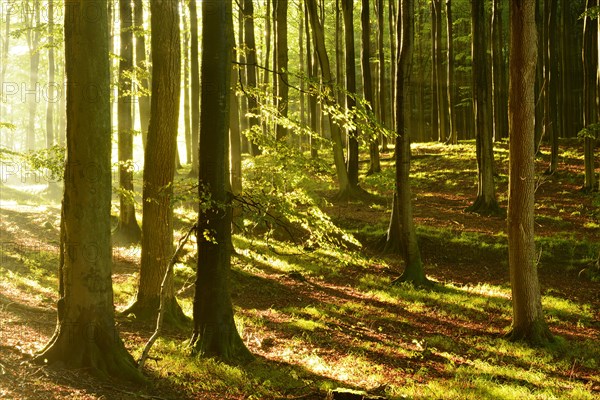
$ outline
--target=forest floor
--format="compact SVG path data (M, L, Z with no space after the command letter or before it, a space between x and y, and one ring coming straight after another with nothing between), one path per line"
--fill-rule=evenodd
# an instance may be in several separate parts
M502 216L481 216L465 212L476 196L476 167L472 142L460 145L414 144L412 177L415 219L427 276L436 284L427 290L389 283L403 271L399 255L381 256L376 247L388 224L393 173L389 154L384 155L383 173L362 178L362 187L379 197L374 202L325 202L322 209L333 222L361 241L361 248L305 250L271 238L236 235L232 272L232 293L238 329L256 360L244 365L228 365L217 360L191 357L186 347L192 326L169 327L153 347L145 372L150 382L142 387L115 380L96 378L85 372L29 364L32 354L41 349L53 333L56 317L59 214L59 201L48 199L40 185L0 187L0 399L323 399L335 387L359 390L393 399L600 399L600 286L596 263L600 247L600 195L581 193L583 167L581 151L575 146L562 146L558 172L544 176L548 163L547 150L537 160L536 223L539 274L547 322L556 340L544 348L533 348L503 339L512 319L506 243L506 219ZM117 311L123 309L135 293L140 248L114 248L114 282ZM190 316L195 257L192 244L176 269L176 287L183 310ZM128 348L137 358L155 325L118 316L119 330ZM507 208L507 146L496 147L498 197L501 207ZM177 206L178 236L195 217L192 211ZM314 184L319 193L333 199L336 190L331 181Z

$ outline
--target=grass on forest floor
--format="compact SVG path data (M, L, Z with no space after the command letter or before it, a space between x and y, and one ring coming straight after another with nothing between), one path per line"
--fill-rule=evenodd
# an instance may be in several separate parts
M548 193L538 202L538 237L544 307L549 325L558 340L546 348L532 348L502 339L511 321L510 289L506 275L506 240L501 219L478 217L460 212L473 193L456 193L471 177L449 176L473 147L445 152L443 147L419 145L415 152L415 172L439 169L445 176L431 174L415 185L415 212L427 273L436 283L432 290L419 290L406 285L389 286L402 269L397 257L379 257L367 248L356 250L324 249L304 250L272 238L234 236L235 253L232 269L232 291L238 329L256 359L247 365L228 365L215 360L190 357L186 342L192 333L185 330L167 330L153 348L147 372L154 382L150 388L138 388L116 383L111 387L98 381L53 374L20 363L46 342L53 332L55 319L57 248L51 244L58 240L58 206L43 208L33 200L24 206L18 192L2 192L2 236L0 275L0 398L133 398L132 394L177 398L292 398L309 394L322 399L327 390L338 387L361 389L392 398L438 399L592 399L600 395L599 302L596 284L575 279L578 267L598 254L597 228L568 229L577 224L597 224L590 201L571 204L564 200L576 195L567 186L559 197ZM385 205L343 204L328 207L334 221L368 244L384 233L389 215ZM140 248L115 248L115 301L119 310L135 295ZM190 315L195 267L194 248L190 242L188 252L176 267L176 286L184 310ZM128 348L137 357L154 327L119 317L120 330ZM365 188L389 196L389 179L376 176L365 179ZM180 204L177 214L182 227L194 220L191 211ZM577 181L561 176L561 182Z

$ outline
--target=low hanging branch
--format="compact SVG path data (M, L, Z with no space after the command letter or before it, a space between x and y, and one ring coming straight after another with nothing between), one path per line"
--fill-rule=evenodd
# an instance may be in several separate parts
M147 359L152 346L158 337L162 328L164 315L165 303L164 305L165 297L166 283L169 277L172 275L174 266L178 259L182 249L187 242L192 233L197 230L197 222L190 227L188 231L179 241L178 246L170 260L169 264L166 270L161 284L159 309L155 331L148 341L138 361L138 370L142 370Z

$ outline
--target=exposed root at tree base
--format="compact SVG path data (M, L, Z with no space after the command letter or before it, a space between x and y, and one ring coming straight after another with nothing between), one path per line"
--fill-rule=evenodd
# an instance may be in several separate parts
M466 208L464 211L478 214L484 216L489 216L506 217L506 210L499 206L496 200L490 201L484 201L483 197L479 196L472 205Z
M119 314L125 316L133 316L136 320L155 323L158 313L159 303L159 299L157 296L156 301L147 301L143 302L138 300L135 301ZM180 329L180 328L189 327L191 320L183 312L175 298L167 301L168 304L163 317L163 324L168 327Z
M514 327L504 336L509 340L515 342L522 342L534 347L544 347L551 343L553 343L555 340L547 325L541 321L532 323L529 327L518 329Z

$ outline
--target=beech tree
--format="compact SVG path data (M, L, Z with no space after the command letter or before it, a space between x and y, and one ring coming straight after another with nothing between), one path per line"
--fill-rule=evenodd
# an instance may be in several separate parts
M198 261L193 308L194 332L191 341L193 351L206 356L216 356L225 359L249 358L250 354L237 331L233 316L233 309L229 292L229 275L231 260L231 220L232 216L231 201L229 193L229 139L230 85L233 51L233 34L232 5L230 0L204 0L202 4L202 72L201 109L199 190L200 198L198 226Z
M123 313L132 314L141 319L156 318L160 301L161 284L173 251L173 218L172 205L180 98L181 64L180 21L178 3L171 0L152 0L151 5L152 87L151 107L152 111L149 127L144 161L143 188L143 214L141 263L138 289L135 300ZM186 319L175 297L172 275L166 283L164 317L167 322L176 323Z
M119 0L120 20L120 39L118 101L118 147L119 169L119 204L120 202L118 225L114 237L115 241L122 244L129 244L139 242L141 238L141 230L137 222L135 212L135 204L133 200L133 192L134 188L133 181L133 105L132 96L133 86L131 78L133 70L133 35L132 31L133 13L132 5L130 0Z
M111 139L108 18L106 1L86 1L66 0L65 5L65 57L67 81L67 153L64 180L64 194L62 204L62 220L59 273L59 300L57 304L57 327L50 341L35 357L36 362L51 364L59 362L70 368L88 368L98 373L140 380L142 378L119 336L115 324L111 274L112 268L112 256L110 238L111 178Z
M540 343L551 339L551 334L544 320L535 257L534 228L534 203L535 181L534 156L534 88L537 54L537 35L535 19L535 0L512 0L510 7L510 45L511 51L509 65L510 82L509 87L509 127L510 131L508 231L510 278L512 290L513 320L510 335L512 339Z
M396 126L395 165L395 188L391 214L386 243L386 250L394 250L400 248L405 264L405 268L401 276L393 282L409 282L415 285L423 285L429 282L425 275L413 218L412 203L412 194L409 177L411 152L410 147L410 135L407 125L407 115L405 102L409 99L409 90L411 79L410 71L414 33L414 5L413 0L399 0L399 11L396 26L397 45L396 90L395 102Z
M476 131L476 146L478 170L478 188L477 197L473 205L466 209L469 211L484 214L494 214L500 211L496 196L494 182L494 163L492 133L490 121L490 116L488 112L489 96L487 73L486 36L484 0L472 0L471 4L472 16L472 35L473 39L472 48L473 98L474 116Z

